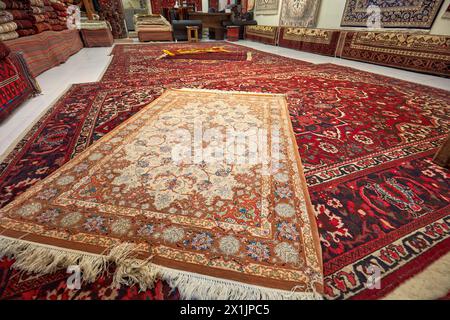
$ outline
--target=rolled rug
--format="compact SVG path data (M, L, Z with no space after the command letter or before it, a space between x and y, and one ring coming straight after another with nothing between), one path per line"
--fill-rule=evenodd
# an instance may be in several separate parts
M38 23L46 21L45 20L45 16L43 15L30 15L30 19L33 23L34 24Z
M24 29L18 30L16 31L19 36L19 37L23 37L32 35L36 34L36 31L35 30L31 28L32 29Z
M13 21L14 17L13 16L10 12L6 11L0 11L0 23L6 23L12 21Z
M38 23L34 25L33 24L33 28L36 33L36 34L41 33L45 31L51 30L51 26L47 23L43 22L39 23Z
M24 10L29 9L29 4L25 2L16 0L2 0L6 6L6 9L20 10Z
M29 20L31 16L30 15L27 10L6 10L11 14L12 14L14 20L18 20L27 19Z
M0 60L1 60L8 56L10 52L10 51L9 47L5 45L1 40L0 43Z
M47 12L54 12L54 10L52 6L50 5L46 6L45 5L44 10Z
M17 29L19 30L24 29L29 29L33 27L33 23L29 20L16 20L14 21L17 25Z
M65 25L51 25L52 30L55 31L59 31L66 30L67 28L67 26Z
M11 21L12 22L3 23L5 24L0 24L0 33L6 33L11 32L16 30L18 26L17 25L15 22Z
M6 4L2 1L0 0L0 10L2 10L6 9Z
M5 41L15 39L19 37L19 35L17 31L11 31L13 32L4 33L0 34L0 41Z
M26 2L28 2L30 6L39 7L44 7L44 1L40 0L29 0Z
M51 4L53 8L57 11L64 11L64 13L67 9L67 8L64 4L57 2Z
M60 24L60 20L56 19L48 19L47 22L48 23L51 25L58 25Z
M32 6L31 9L33 14L44 14L46 12L44 8L45 7L38 7Z

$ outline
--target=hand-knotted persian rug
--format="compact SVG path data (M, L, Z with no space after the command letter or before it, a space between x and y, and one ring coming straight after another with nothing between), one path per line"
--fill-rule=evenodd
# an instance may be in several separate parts
M256 0L255 3L255 11L257 15L276 15L278 12L279 4L279 0Z
M321 4L321 0L282 0L282 5L280 17L280 26L295 27L303 27L312 28L316 26L319 9Z
M115 283L138 284L144 288L152 286L156 277L162 278L178 289L183 298L208 299L265 299L272 298L313 299L322 289L322 270L321 253L314 213L309 198L285 97L280 95L190 90L170 90L51 175L28 190L0 211L0 246L2 253L15 254L15 267L26 271L48 273L73 265L79 265L85 281L92 282L107 268L106 263L113 262L115 266ZM232 134L245 133L244 140L239 137L224 140L230 129ZM246 141L253 138L255 145L254 149ZM196 140L200 128L200 140Z
M252 61L155 60L164 49L201 48L211 44L193 44L115 45L111 63L100 82L74 85L52 107L18 144L0 166L0 206L4 206L37 182L43 179L158 97L166 89L184 87L286 94L291 118L315 213L322 247L324 270L324 291L326 299L352 299L385 297L398 288L404 297L414 291L419 292L423 298L439 298L447 293L439 291L449 285L445 267L440 273L427 270L449 258L450 230L448 185L449 171L432 163L432 158L449 133L449 95L446 91L358 70L329 64L316 65L225 43L226 48L252 52ZM53 275L20 277L10 267L12 260L0 264L0 298L63 297L115 298L143 297L132 293L137 287L114 289L111 294L102 294L111 290L111 279L98 281L85 286L75 293L65 287L64 270ZM426 283L432 286L432 290L403 290L403 285L425 275ZM369 267L376 265L381 271L381 288L368 289L367 284L372 275ZM170 287L157 282L158 296L167 299L177 298L177 293L169 295Z
M380 0L347 0L342 19L341 26L352 26L367 27L370 22L375 22L379 21L381 27L417 28L423 28L430 29L443 3L443 0L418 0L414 1L406 0L394 0L390 1Z

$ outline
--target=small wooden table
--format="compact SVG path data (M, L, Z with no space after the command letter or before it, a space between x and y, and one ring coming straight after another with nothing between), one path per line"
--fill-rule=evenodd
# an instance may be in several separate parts
M188 12L189 20L201 20L203 28L213 28L222 27L222 22L225 21L230 21L231 19L231 13L214 13L194 12Z
M199 27L197 26L186 26L187 30L188 42L197 42L199 41L198 37L198 33Z

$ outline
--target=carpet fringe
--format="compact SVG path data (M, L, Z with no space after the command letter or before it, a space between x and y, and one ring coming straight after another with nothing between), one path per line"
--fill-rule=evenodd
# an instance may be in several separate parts
M129 286L138 285L142 291L153 288L156 279L166 280L173 289L177 288L182 299L194 299L209 300L216 299L239 300L257 299L268 300L292 299L303 300L319 300L323 297L315 292L297 292L295 287L290 291L267 288L196 274L155 265L148 260L135 259L136 245L129 243L124 243L114 247L105 255L94 254L35 243L23 240L0 236L0 257L5 256L13 257L15 261L12 267L25 272L35 273L39 275L50 274L73 265L79 266L82 276L81 283L91 283L108 271L110 266L115 266L112 285L117 286L124 285Z
M449 274L450 268L450 253L448 253L436 261L426 268L420 273L399 286L383 298L386 300L426 300L437 299L444 296L450 292L450 278Z

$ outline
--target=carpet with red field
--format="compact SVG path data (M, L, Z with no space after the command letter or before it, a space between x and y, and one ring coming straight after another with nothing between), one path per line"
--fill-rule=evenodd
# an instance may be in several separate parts
M323 252L326 299L377 298L384 296L449 251L450 246L449 185L449 172L431 163L432 156L449 131L449 92L330 64L316 65L227 44L231 50L252 51L253 61L155 60L165 48L175 49L184 46L179 44L159 45L121 45L114 48L112 62L99 83L73 85L65 94L30 131L0 166L0 205L3 206L32 185L45 177L156 98L166 89L183 87L277 93L287 94L292 121L317 217ZM0 282L0 298L28 297L45 298L51 292L61 298L79 298L84 295L95 298L122 297L136 289L109 289L115 291L103 296L96 294L108 287L106 278L85 287L75 296L64 288L65 273L61 270L60 279L54 280L53 275L32 277L33 281L9 281L11 260L5 260L0 266L1 277L8 280ZM381 270L381 289L368 289L367 284L374 266ZM167 284L157 283L160 297L177 298L176 292L171 292ZM137 294L129 298L140 298Z

